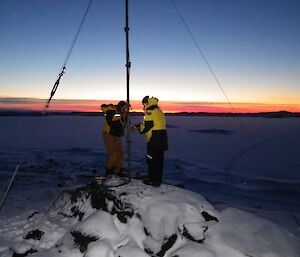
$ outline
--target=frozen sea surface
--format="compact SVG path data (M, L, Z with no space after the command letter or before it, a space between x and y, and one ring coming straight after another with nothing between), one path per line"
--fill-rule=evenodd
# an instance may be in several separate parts
M167 117L168 121L169 143L170 149L166 155L165 171L163 179L164 183L177 185L201 194L218 210L230 206L236 207L246 210L284 226L296 235L300 236L300 157L300 125L300 120L291 118L287 119L244 118L243 122L247 131L241 129L235 118L201 117ZM102 117L49 116L41 118L39 128L32 141L31 150L25 150L32 132L38 119L37 117L1 117L0 138L0 187L2 192L7 184L17 163L24 157L23 163L16 178L13 189L0 216L13 215L26 210L30 211L48 206L64 189L74 186L87 183L96 175L102 175L105 158L105 153L101 137ZM145 140L142 135L132 135L133 142L132 171L132 177L142 177L146 175L145 152ZM139 122L140 117L133 117L133 123Z

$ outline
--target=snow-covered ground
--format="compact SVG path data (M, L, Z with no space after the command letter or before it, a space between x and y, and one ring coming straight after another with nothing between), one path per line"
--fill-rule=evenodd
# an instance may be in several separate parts
M200 252L205 256L219 256L220 251L226 256L300 256L299 249L292 236L300 237L300 125L300 119L292 118L279 119L263 118L240 118L245 129L242 129L236 118L222 117L167 117L170 149L167 153L163 183L180 186L203 196L198 204L212 205L212 213L225 223L208 226L206 245L189 245L177 240L175 244L165 256L203 256L194 254ZM17 244L15 250L35 245L40 249L50 249L53 245L47 247L44 240L57 244L59 240L66 240L66 233L74 223L59 227L61 220L51 221L48 214L53 212L53 204L63 191L72 187L89 183L95 175L102 175L105 153L101 137L102 117L50 116L41 118L37 117L0 117L0 181L1 195L18 161L24 159L13 188L0 214L0 254L7 257L7 245ZM134 134L132 146L132 175L140 177L146 174L145 155L145 140L142 135ZM27 221L28 216L36 211L47 227L44 231L47 235L41 242L22 243L23 237L31 230L38 229L37 221ZM39 118L41 124L36 132L29 152L24 150ZM262 250L277 246L277 255ZM170 209L162 209L163 216L178 211ZM81 252L67 252L65 256L82 256ZM148 189L136 183L136 190L143 192ZM185 199L191 193L177 189ZM32 255L41 256L55 256L40 252ZM133 117L132 123L137 123L142 117ZM168 201L176 206L176 198L172 197ZM142 241L132 240L141 248ZM88 256L94 256L92 248L87 248L90 252ZM131 257L143 256L136 248L137 254ZM269 246L257 245L260 240ZM241 231L234 232L234 227L239 227ZM100 246L95 243L95 249L104 245L103 241ZM293 249L288 254L284 255L287 249ZM126 244L130 249L128 254L132 254L133 249ZM266 242L261 239L269 237ZM174 187L167 187L172 191Z

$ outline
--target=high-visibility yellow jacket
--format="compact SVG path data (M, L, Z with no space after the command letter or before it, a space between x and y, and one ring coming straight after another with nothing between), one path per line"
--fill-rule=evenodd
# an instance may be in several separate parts
M158 103L158 99L153 97L149 98L147 103L145 104L145 108L144 112L145 114L143 122L140 125L140 133L142 133L146 135L146 140L148 144L149 147L155 150L160 151L164 151L168 149L167 133L166 126L166 119L164 114L158 106L157 103Z
M114 105L113 104L109 104L109 105L104 104L100 106L103 112L105 117L103 127L103 132L106 133L112 134L112 135L120 137L123 135L124 126L124 122L121 117L120 114L118 114Z

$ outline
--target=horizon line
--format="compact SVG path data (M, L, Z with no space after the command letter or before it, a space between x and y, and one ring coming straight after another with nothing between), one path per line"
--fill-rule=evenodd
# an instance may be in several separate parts
M284 111L291 112L300 112L300 104L284 104L266 103L224 102L200 101L180 101L160 100L159 105L165 113L193 112L196 113L202 112L207 113L249 113L272 112ZM115 104L119 101L110 99L106 100L104 99L100 100L90 99L53 99L48 111L68 111L91 112L99 112L100 105L104 103L113 103ZM22 110L35 111L42 110L46 103L47 99L31 97L0 97L0 110ZM141 100L131 100L130 102L132 111L135 112L143 112Z

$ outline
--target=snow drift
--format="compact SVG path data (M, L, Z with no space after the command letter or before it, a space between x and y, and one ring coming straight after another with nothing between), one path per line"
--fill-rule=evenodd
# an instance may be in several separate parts
M299 241L285 230L271 222L234 208L227 208L220 212L216 210L201 195L170 185L163 185L159 188L145 186L140 180L132 180L131 182L120 187L106 187L95 182L65 191L47 212L41 213L35 212L25 218L21 215L1 223L0 234L0 257L15 256L39 256L48 257L52 256L85 257L147 257L151 256L166 257L191 257L195 256L214 257L300 257Z

